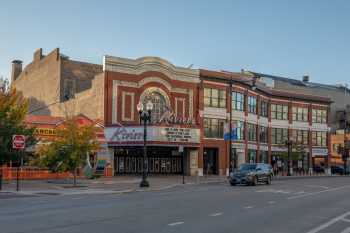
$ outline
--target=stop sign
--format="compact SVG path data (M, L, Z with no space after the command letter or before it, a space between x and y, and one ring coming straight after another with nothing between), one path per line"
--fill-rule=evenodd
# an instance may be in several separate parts
M13 135L12 140L13 145L13 149L24 149L25 147L25 136L23 135Z

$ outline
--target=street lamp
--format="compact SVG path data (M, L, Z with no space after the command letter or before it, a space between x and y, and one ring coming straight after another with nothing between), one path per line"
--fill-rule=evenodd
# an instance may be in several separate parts
M144 132L143 137L144 135L143 162L143 171L142 180L140 184L140 187L149 187L149 183L147 180L148 163L147 158L147 144L146 146L147 138L147 122L151 123L151 112L153 108L153 103L150 101L149 100L146 104L146 108L145 109L143 104L139 102L137 106L137 109L139 113L140 123L141 126L143 122L144 130Z
M287 176L291 176L291 167L290 165L291 161L291 157L292 147L294 143L294 140L292 138L288 138L285 142L286 146L287 144L288 152L288 159L287 163L288 167Z

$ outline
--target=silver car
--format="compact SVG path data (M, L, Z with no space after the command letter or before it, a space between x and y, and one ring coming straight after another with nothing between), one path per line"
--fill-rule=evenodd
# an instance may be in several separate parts
M271 184L272 177L273 175L273 171L271 165L263 163L245 163L247 164L242 164L238 169L230 174L229 181L232 186L239 184L254 185L261 183Z

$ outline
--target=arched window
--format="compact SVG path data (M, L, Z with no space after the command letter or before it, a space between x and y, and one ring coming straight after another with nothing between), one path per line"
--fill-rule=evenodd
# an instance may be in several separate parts
M153 109L151 113L151 121L153 122L157 122L165 112L169 110L168 102L165 96L156 90L152 90L154 91L149 91L145 93L142 100L142 104L144 105L144 109L146 107L146 103L150 100L153 104Z

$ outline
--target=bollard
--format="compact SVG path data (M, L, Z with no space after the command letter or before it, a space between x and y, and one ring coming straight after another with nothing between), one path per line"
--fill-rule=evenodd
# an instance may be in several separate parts
M2 169L0 166L0 192L2 189L2 185L3 175L2 172L3 174Z
M17 167L17 168L16 172L17 170L16 177L16 190L18 193L19 189L19 167Z

